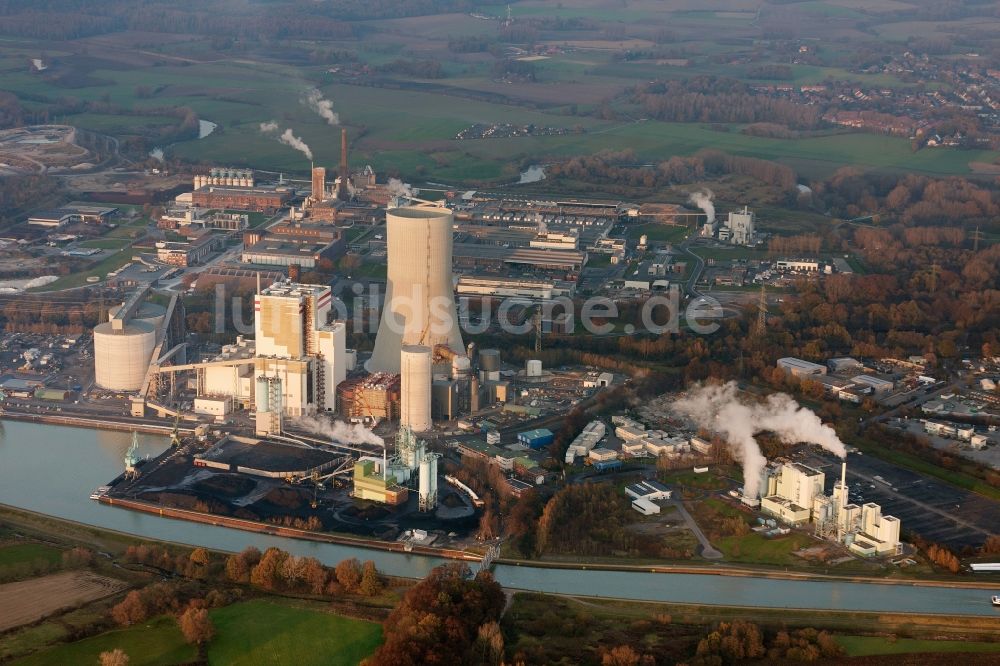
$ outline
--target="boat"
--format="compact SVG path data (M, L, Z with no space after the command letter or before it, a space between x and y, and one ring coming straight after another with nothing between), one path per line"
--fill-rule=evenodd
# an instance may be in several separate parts
M98 487L90 496L90 500L98 500L105 495L112 488L106 485Z
M993 607L1000 607L1000 595L993 595L991 599Z

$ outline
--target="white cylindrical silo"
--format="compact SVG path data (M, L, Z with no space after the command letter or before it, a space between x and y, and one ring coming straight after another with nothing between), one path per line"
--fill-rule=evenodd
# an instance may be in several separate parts
M531 359L526 361L526 375L529 377L538 377L542 376L542 360Z
M115 331L109 322L99 324L94 330L94 345L95 383L102 388L119 391L136 391L141 388L150 363L155 344L156 334L154 326L147 322L138 320L129 322L119 331Z
M388 265L385 303L373 353L366 367L371 372L399 372L400 350L405 345L422 345L433 349L435 345L443 344L459 354L464 351L454 301L452 275L452 249L453 215L448 208L428 206L406 206L386 210Z
M419 496L419 504L422 506L427 506L430 495L431 487L431 461L425 457L419 464L419 484L418 488Z
M400 423L402 427L407 427L416 432L428 431L432 426L431 414L432 384L432 351L430 347L415 345L403 346L400 355L401 395Z

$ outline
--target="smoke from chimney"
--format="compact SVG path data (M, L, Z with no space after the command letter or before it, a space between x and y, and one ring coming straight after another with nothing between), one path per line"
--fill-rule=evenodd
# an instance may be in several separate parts
M697 190L689 195L688 202L696 206L704 212L707 218L706 223L711 225L715 220L715 209L713 201L714 195L711 190L706 188Z
M731 381L723 385L703 385L694 387L681 396L673 405L674 411L689 418L699 427L722 436L733 455L743 467L745 497L754 498L758 495L760 478L767 461L754 437L757 433L767 431L774 433L783 443L790 444L801 442L816 444L842 458L846 457L846 449L832 428L823 424L815 413L801 406L787 394L772 394L762 403L747 403L742 400L737 384Z
M316 435L344 444L368 444L384 448L385 444L383 439L361 424L348 424L340 420L333 421L320 416L304 416L295 420L295 425Z
M402 197L412 197L413 193L410 186L395 178L390 178L388 185L388 189L391 195Z
M339 125L339 115L332 110L333 105L332 101L325 99L320 91L315 88L311 88L304 95L301 102L320 116L331 126Z
M302 153L307 159L312 160L313 158L313 153L307 144L301 139L295 136L290 128L284 131L278 139L280 143L287 145Z

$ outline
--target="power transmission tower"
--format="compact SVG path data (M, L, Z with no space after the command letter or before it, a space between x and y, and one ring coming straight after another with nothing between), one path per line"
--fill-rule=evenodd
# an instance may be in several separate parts
M982 238L983 240L983 234L980 230L980 227L977 225L975 232L972 233L973 244L973 248L974 252L977 252L979 248L979 243Z
M766 294L766 285L762 283L758 306L757 319L752 330L752 336L755 340L759 340L763 337L766 330L767 309Z

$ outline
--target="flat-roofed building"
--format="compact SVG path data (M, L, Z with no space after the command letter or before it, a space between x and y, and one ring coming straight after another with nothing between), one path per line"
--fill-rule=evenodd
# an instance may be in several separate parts
M869 375L858 375L851 378L851 381L857 385L870 387L873 393L877 396L883 396L892 392L894 385L892 381L883 379Z
M784 357L777 360L777 367L796 377L806 377L818 375L824 375L828 372L826 366L821 365L793 357Z

